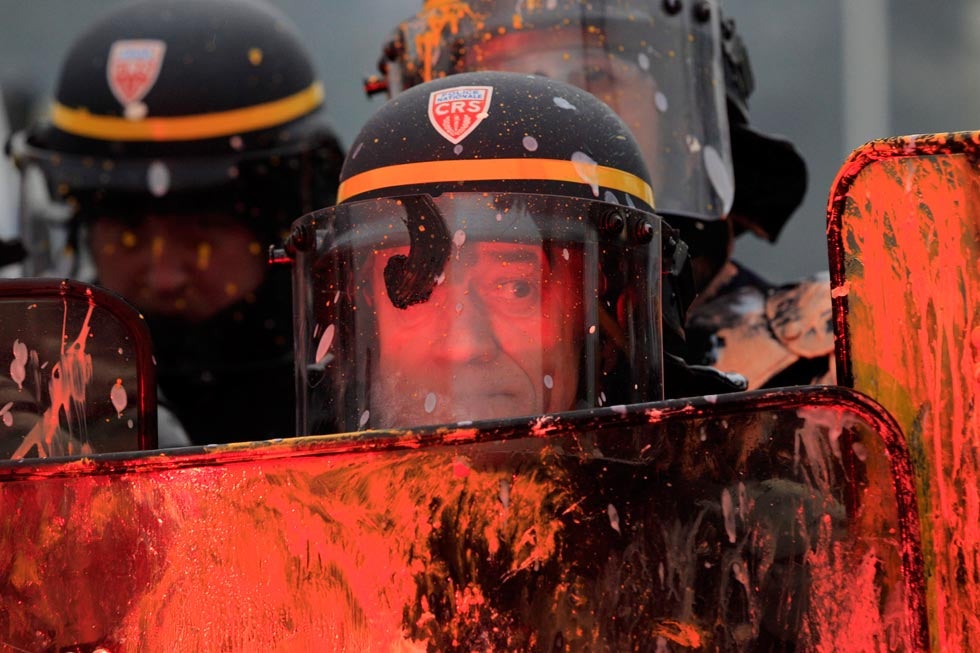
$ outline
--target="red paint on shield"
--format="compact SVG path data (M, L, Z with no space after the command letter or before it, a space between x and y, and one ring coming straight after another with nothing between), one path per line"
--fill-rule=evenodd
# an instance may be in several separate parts
M980 426L977 411L980 358L980 204L980 132L898 138L873 142L856 151L841 170L831 196L828 225L840 380L876 399L897 418L906 434L915 470L922 523L933 651L970 651L980 649Z

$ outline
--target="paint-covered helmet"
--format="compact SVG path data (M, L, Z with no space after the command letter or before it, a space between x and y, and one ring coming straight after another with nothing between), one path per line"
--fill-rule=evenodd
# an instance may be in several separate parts
M660 0L566 0L518 3L489 0L426 0L420 13L400 25L386 48L389 88L394 94L420 82L460 72L479 70L503 70L538 74L571 83L599 97L622 117L636 137L651 169L652 181L661 214L684 213L707 218L724 216L730 206L733 190L726 118L718 16L713 3L667 2Z
M342 171L338 205L297 220L286 249L295 259L300 431L318 432L414 426L527 416L662 398L663 391L660 323L661 221L653 211L654 197L639 147L623 121L600 100L572 85L538 76L498 72L460 74L418 85L395 97L370 118L352 144Z
M421 12L400 24L386 43L379 67L384 77L369 80L368 91L387 89L392 95L421 82L465 71L500 70L541 74L576 85L598 96L621 116L637 138L651 172L658 212L674 227L680 229L695 258L697 288L702 291L729 256L733 234L746 229L773 241L802 199L806 184L806 166L788 141L756 131L748 124L747 99L754 85L746 50L730 18L724 18L716 0L557 0L553 2L505 2L498 0L425 0Z

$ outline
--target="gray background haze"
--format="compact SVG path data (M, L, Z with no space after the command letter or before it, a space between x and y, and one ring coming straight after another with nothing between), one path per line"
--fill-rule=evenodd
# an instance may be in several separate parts
M784 135L794 142L807 160L811 175L804 205L790 221L776 247L747 236L738 241L735 256L773 282L788 281L827 267L825 212L829 187L849 151L869 140L892 135L980 129L980 3L973 0L918 1L914 0L722 0L726 13L733 18L749 49L757 87L750 101L752 123L761 130ZM361 89L361 79L373 72L383 41L398 22L419 10L422 0L270 0L295 21L314 55L327 91L328 113L345 145L350 144L364 120L384 101L366 99ZM42 106L54 86L58 63L72 38L94 15L125 0L0 0L0 86L6 94L10 122L17 127L32 108Z

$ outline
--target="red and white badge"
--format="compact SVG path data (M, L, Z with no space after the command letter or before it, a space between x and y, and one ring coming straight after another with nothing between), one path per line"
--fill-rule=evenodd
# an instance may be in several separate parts
M475 130L478 125L487 117L493 90L491 86L459 86L430 93L428 111L430 122L439 133L451 143L458 144Z
M123 40L114 42L110 49L107 64L107 78L110 89L117 100L125 107L139 103L153 87L159 74L167 45L162 40L146 40Z

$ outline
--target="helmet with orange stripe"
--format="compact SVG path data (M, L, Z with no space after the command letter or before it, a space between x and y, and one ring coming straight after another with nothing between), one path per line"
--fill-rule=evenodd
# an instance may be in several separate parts
M193 438L207 441L289 435L292 426L291 317L288 272L267 269L267 246L281 239L294 217L334 201L343 152L323 113L323 90L295 27L272 5L250 0L143 0L112 9L80 34L67 51L48 117L12 139L9 150L24 180L23 238L29 249L28 274L54 274L93 279L128 298L148 317L156 348L160 383ZM266 386L263 404L280 407L276 424L262 423L275 409L245 417L239 427L231 420L241 410L225 410L218 389L230 379L259 388ZM282 382L271 383L272 368L287 370ZM236 405L250 405L246 392L240 391ZM280 398L269 392L285 383L287 390Z
M343 152L322 114L323 90L296 30L283 15L265 3L231 0L143 0L111 10L77 37L65 56L48 117L11 140L11 154L28 179L41 173L50 200L70 205L70 213L86 221L109 215L130 219L148 212L182 215L206 212L228 214L246 224L265 241L272 241L297 215L332 202ZM56 236L48 231L54 211L27 212L23 237L31 247L30 272L64 271L64 257ZM39 189L31 189L27 198L37 197Z
M466 73L418 85L390 101L369 119L352 145L342 171L338 205L297 220L285 251L294 257L300 385L300 429L310 432L417 426L485 419L495 420L662 398L663 388L660 342L661 221L655 213L649 175L637 144L624 122L598 98L571 85L537 76L497 72Z

